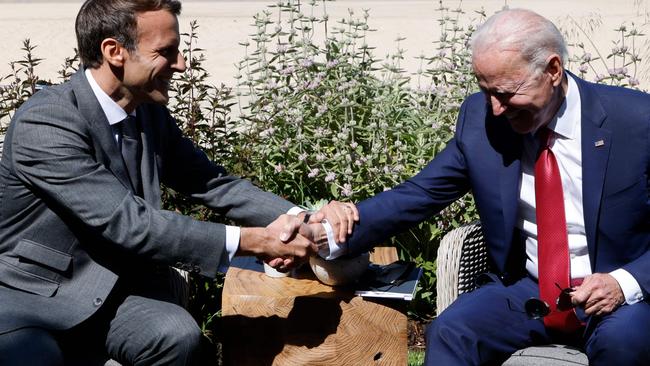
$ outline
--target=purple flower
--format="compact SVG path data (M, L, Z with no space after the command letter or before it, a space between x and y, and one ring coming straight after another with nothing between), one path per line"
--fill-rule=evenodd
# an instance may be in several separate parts
M343 196L349 197L353 194L352 189L350 184L347 183L343 185L343 188L341 192Z
M332 172L328 172L325 178L325 182L331 182L335 180L336 176L336 174Z
M285 44L279 44L277 47L277 52L280 53L284 53L288 50L288 46Z
M307 84L305 87L305 89L309 90L313 90L317 88L320 84L322 79L316 78L315 79L308 83Z
M314 63L313 59L309 58L306 58L302 60L300 64L305 68L311 67Z
M334 60L328 61L326 64L326 68L332 68L339 64L339 61L335 59Z
M276 173L280 173L285 170L285 167L281 164L279 164L275 166L275 171Z
M317 176L319 174L320 170L318 168L314 168L310 170L308 174L308 178L313 178Z
M280 74L285 75L293 74L295 72L295 68L292 66L288 66L280 70Z

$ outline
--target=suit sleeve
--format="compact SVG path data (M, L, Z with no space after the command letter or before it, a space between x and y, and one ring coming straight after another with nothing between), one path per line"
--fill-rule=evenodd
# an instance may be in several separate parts
M412 227L434 215L469 191L469 183L465 159L460 142L467 105L463 104L458 120L456 135L447 145L426 167L416 175L388 191L382 192L358 204L360 220L348 241L348 250L350 254L355 255L368 250L391 237Z
M161 179L167 185L177 191L187 194L197 201L227 217L245 226L266 226L280 215L285 213L295 205L269 192L265 192L253 185L250 181L234 176L228 175L225 169L209 160L203 151L195 147L192 141L184 137L172 118L168 116L166 128L167 136L164 151L169 152L164 156Z
M49 209L66 218L72 230L82 230L86 238L89 233L98 239L84 244L108 243L116 249L149 261L173 265L178 263L189 264L197 272L206 276L214 276L225 252L225 226L221 224L202 222L174 212L156 209L142 199L131 194L105 166L95 160L89 124L69 104L45 103L34 103L16 118L12 139L11 156L14 173Z

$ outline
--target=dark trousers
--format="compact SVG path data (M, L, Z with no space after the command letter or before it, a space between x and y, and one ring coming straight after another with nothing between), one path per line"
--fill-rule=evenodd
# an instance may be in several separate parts
M650 365L650 338L647 333L650 328L650 305L646 302L621 306L613 313L604 317L587 319L587 325L585 329L574 334L563 334L548 331L544 326L542 320L529 319L524 310L524 302L532 297L539 297L539 290L536 282L529 278L525 278L507 287L495 278L472 293L463 294L427 328L427 344L425 365L498 365L516 351L529 346L556 343L570 344L583 347L591 365Z
M202 365L202 334L196 322L182 306L178 305L180 301L170 289L168 276L177 275L171 272L148 278L136 278L129 281L119 282L102 307L89 319L69 330L63 331L50 331L38 328L23 328L0 336L0 365L103 365L105 361L111 358L125 365Z

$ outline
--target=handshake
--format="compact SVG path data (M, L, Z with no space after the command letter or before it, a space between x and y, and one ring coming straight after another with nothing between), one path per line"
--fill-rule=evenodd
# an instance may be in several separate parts
M328 245L327 231L322 223L325 219L332 229L333 240L339 243L345 242L348 235L352 233L353 226L359 219L358 210L354 204L331 201L317 212L308 216L305 211L295 216L286 214L281 216L264 228L242 228L239 249L236 255L253 255L262 259L270 266L280 271L287 271L296 266L312 255L317 253L321 247Z

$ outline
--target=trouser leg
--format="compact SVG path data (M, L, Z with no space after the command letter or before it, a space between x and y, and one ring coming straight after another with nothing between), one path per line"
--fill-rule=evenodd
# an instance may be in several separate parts
M163 268L149 276L139 275L122 288L126 295L118 307L110 323L106 341L106 349L111 357L124 363L138 366L145 365L203 365L203 338L202 333L196 322L184 307L180 306L182 300L172 288L178 279L178 273L170 269Z
M46 366L62 366L64 365L62 352L54 336L48 331L38 328L24 328L0 335L0 365L13 366L33 365Z
M197 360L201 355L202 334L196 322L180 304L181 300L170 287L172 276L176 281L178 274L172 270L154 268L149 271L143 271L132 276L124 276L120 279L102 307L92 317L70 330L61 332L58 339L63 348L66 365L102 365L105 360L111 358L125 365L200 365L203 361Z
M622 365L629 366L650 364L650 338L648 332L650 328L650 305L644 301L636 304L621 306L612 313L599 319L595 318L591 320L597 322L592 333L587 340L585 348L590 364L595 366L606 365Z
M175 304L140 296L131 295L127 297L118 309L115 318L111 321L106 343L106 347L110 356L118 361L138 366L145 365L192 365L201 364L198 360L201 356L202 333L195 321L185 309Z
M529 319L524 310L524 302L532 297L539 297L538 285L529 278L525 278L507 287L496 279L469 293L462 295L433 322L429 326L426 333L427 343L425 365L472 365L497 364L503 361L517 350L535 344L550 343L550 339L541 320Z

